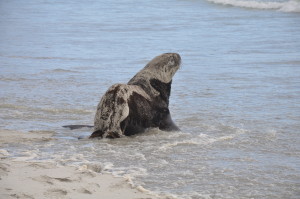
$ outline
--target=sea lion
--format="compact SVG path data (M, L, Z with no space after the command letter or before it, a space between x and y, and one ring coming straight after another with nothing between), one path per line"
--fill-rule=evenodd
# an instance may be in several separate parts
M94 131L89 138L101 137L102 138L118 138L124 136L129 136L143 131L148 128L153 128L157 127L162 130L180 130L172 121L169 109L169 100L171 89L172 79L176 72L179 68L181 63L181 58L179 54L175 53L165 53L154 58L126 84L115 84L109 88L102 98L97 107L94 122Z

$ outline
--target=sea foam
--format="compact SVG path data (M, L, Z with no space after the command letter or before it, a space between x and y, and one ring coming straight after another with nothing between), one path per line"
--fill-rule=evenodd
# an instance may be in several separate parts
M252 9L261 9L276 10L284 12L300 12L300 2L298 1L292 0L284 2L276 2L268 1L270 2L255 1L235 0L206 0L208 1L217 4L227 5L230 6L247 8Z

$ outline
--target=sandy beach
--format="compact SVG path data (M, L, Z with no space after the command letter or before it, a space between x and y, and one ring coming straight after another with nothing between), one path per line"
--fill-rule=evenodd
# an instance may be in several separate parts
M101 168L87 166L87 165L76 166L60 165L54 162L43 162L29 161L27 156L15 158L11 156L12 152L5 149L7 146L24 142L31 142L31 144L42 141L46 142L53 139L53 132L40 132L36 131L30 132L20 132L4 130L0 130L0 156L1 160L0 165L0 199L19 198L27 198L31 199L38 198L70 198L74 199L79 198L89 198L132 199L152 199L157 198L149 194L141 187L132 187L130 184L128 179L122 178L116 178L111 175L101 173Z

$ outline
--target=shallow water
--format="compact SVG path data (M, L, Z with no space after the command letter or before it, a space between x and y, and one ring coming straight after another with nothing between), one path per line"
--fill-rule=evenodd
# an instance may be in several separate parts
M37 130L54 131L58 139L33 146L29 143L5 146L16 157L38 160L52 160L62 164L86 164L96 167L100 165L103 171L131 178L134 185L141 185L145 188L156 193L182 198L299 198L300 192L300 50L300 16L299 1L279 1L273 2L235 1L231 0L214 3L202 0L188 1L169 0L165 1L75 1L71 2L49 1L5 1L0 1L0 128L26 131ZM184 63L173 79L170 107L173 118L182 132L164 132L154 129L140 135L113 140L77 140L77 136L86 136L92 133L90 129L73 130L63 129L61 125L76 124L92 124L97 104L108 87L115 83L125 83L151 59L164 52L179 52Z

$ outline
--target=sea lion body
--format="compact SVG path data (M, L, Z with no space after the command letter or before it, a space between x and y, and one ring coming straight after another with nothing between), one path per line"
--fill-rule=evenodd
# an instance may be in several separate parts
M126 84L116 84L110 87L104 95L98 105L94 121L94 131L90 137L91 138L97 137L106 138L116 138L124 136L128 136L142 132L146 129L149 128L157 127L162 130L180 130L173 122L170 115L169 107L169 100L171 89L172 78L180 66L181 60L180 56L175 53L165 53L153 59Z

